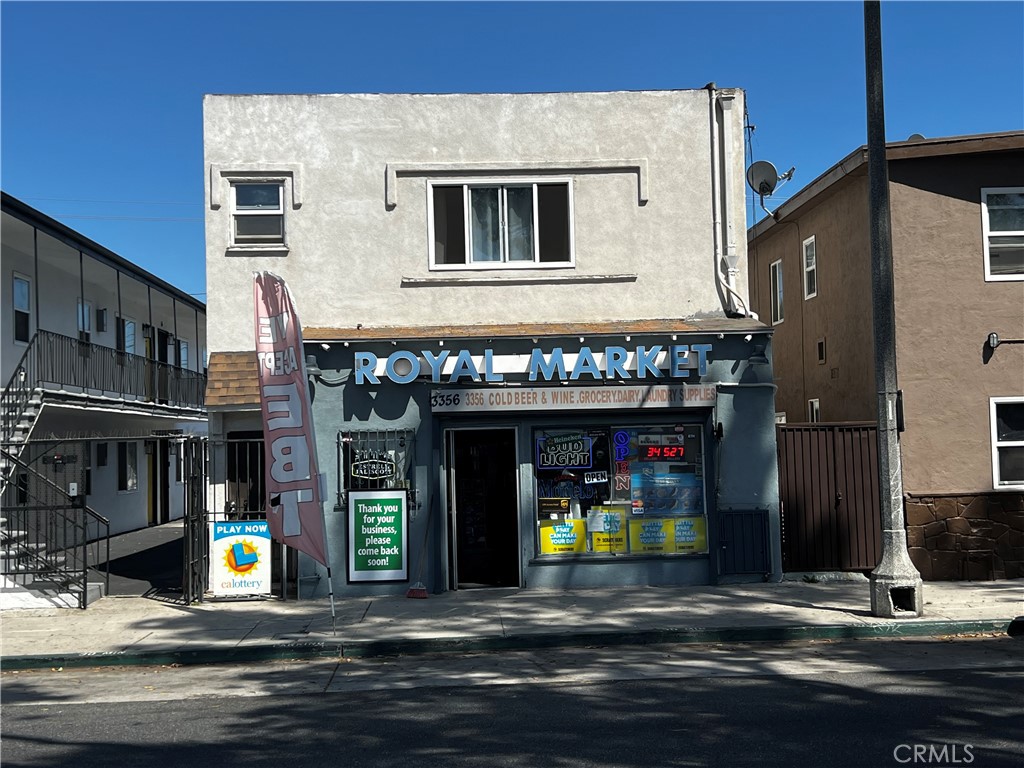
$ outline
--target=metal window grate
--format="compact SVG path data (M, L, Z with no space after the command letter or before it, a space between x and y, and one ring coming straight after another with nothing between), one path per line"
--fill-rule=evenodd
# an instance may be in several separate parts
M339 472L339 494L351 490L410 489L408 474L414 453L415 439L413 430L389 429L339 432L337 439L337 449Z

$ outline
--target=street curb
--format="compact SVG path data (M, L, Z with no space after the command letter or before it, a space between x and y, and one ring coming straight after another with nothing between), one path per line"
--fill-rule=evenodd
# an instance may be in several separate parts
M2 671L110 666L238 664L280 660L336 658L366 658L390 656L628 645L732 643L917 637L999 632L1007 634L1013 619L982 620L897 620L868 624L762 626L737 628L674 628L628 631L553 633L495 637L438 638L356 641L333 640L192 649L94 652L78 654L5 656L0 657Z

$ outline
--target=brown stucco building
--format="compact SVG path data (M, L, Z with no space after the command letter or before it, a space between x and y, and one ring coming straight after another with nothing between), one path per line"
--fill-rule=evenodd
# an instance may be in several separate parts
M897 142L887 146L892 232L897 368L906 422L901 441L909 549L924 579L982 577L1024 578L1024 342L1024 246L1024 131ZM777 420L789 422L876 421L876 397L873 359L867 150L861 146L748 231L750 297L755 311L775 329L773 345Z

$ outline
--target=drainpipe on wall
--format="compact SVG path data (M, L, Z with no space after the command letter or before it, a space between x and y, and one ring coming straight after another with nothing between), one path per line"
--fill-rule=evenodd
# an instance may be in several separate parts
M733 125L732 109L735 96L730 93L719 93L709 83L712 150L712 193L714 252L714 269L717 282L722 292L726 294L723 307L728 315L754 317L735 287L738 271L738 257L736 250L734 224L730 206L732 195L732 158L731 153ZM721 136L724 150L720 151L719 129L718 122L719 106L721 106L722 124ZM726 273L723 280L722 267L723 250L722 243L725 239L724 255L726 263Z

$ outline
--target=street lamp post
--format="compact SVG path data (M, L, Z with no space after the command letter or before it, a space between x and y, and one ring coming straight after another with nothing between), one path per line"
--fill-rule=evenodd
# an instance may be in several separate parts
M903 507L903 492L897 417L898 390L896 373L891 222L885 139L881 44L880 4L878 0L865 0L864 7L867 102L868 162L874 355L877 392L879 490L882 532L882 557L870 577L872 615L889 618L921 616L923 612L923 583L907 552Z

